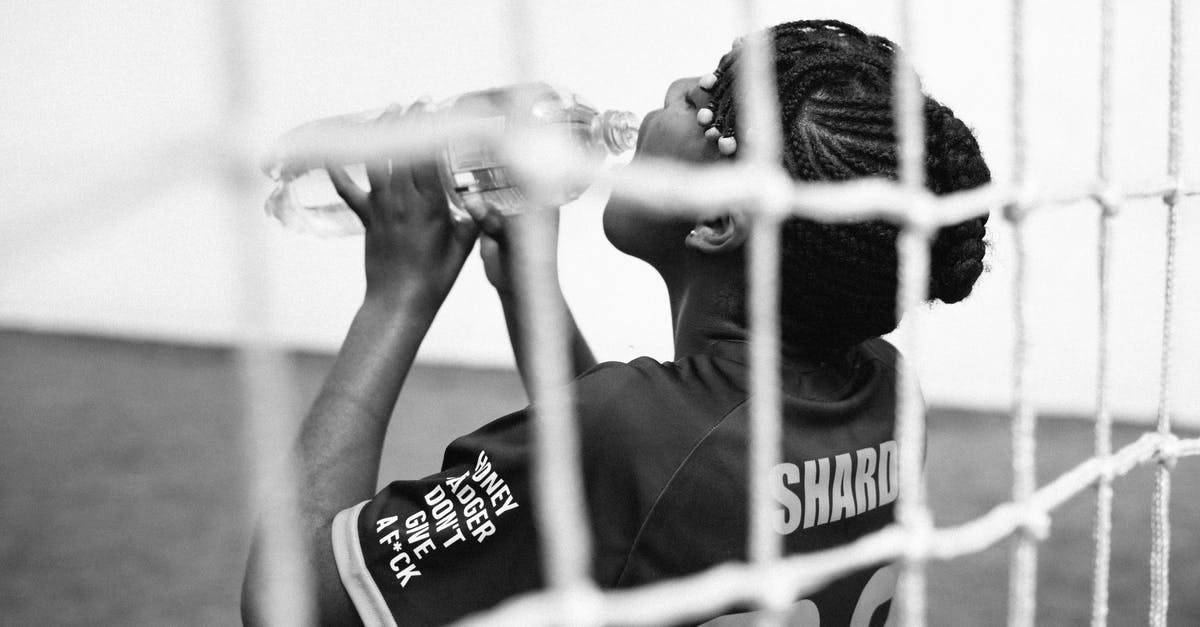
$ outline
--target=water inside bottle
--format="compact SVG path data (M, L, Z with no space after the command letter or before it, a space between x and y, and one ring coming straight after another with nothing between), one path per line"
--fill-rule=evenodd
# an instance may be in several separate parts
M265 204L266 212L288 228L321 237L337 237L364 233L363 226L359 218L350 210L336 193L327 172L322 168L313 168L298 172L289 172L273 189ZM364 163L346 165L346 171L359 186L365 188L369 185Z
M495 125L491 130L500 135L518 125L536 126L563 131L569 135L568 143L580 151L579 156L598 165L604 159L606 152L605 134L597 125L601 122L599 112L572 93L541 83L533 83L464 94L444 104L457 113L476 117ZM443 184L452 203L460 208L468 201L480 201L485 207L505 213L518 212L528 200L510 169L505 166L499 154L499 148L475 138L461 138L448 142L441 162ZM588 181L569 181L539 201L549 204L563 204L577 198L587 187Z
M639 119L629 112L607 111L602 114L571 92L543 83L529 83L468 93L450 99L432 108L432 112L445 111L453 115L470 117L492 126L479 136L449 139L438 157L440 178L452 213L459 219L468 219L464 201L479 201L486 207L509 213L520 211L528 202L512 169L504 165L502 149L492 140L520 127L537 127L564 132L581 161L600 165L608 153L617 154L634 148ZM361 222L337 195L323 166L326 157L310 148L328 134L374 126L384 108L317 120L288 131L266 157L261 169L277 183L264 206L268 213L290 228L321 236L338 236L363 233ZM577 198L592 181L580 179L563 182L554 189L539 189L539 203L561 205ZM351 178L364 188L368 186L363 163L346 163Z

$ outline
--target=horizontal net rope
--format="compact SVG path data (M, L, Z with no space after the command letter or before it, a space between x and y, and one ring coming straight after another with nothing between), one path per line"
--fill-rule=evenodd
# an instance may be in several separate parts
M760 211L747 201L763 193L762 186L771 186L773 196L787 196L787 201L762 210L787 213L825 222L878 218L899 224L916 218L940 225L950 224L1023 197L1026 214L1104 199L1116 213L1123 201L1176 197L1184 199L1200 196L1200 181L1157 179L1123 187L1108 183L1017 191L1008 184L995 183L938 197L923 191L913 192L894 182L878 179L823 183L807 183L765 176L740 164L690 167L668 162L643 161L612 170L595 171L583 168L561 172L559 176L595 176L599 185L607 186L634 199L666 201L664 206L645 209L649 211L691 214L716 211L732 202L746 202L745 212L752 214ZM490 136L477 121L464 120L458 130L419 129L416 137L394 138L373 142L375 149L363 151L346 149L344 145L365 137L356 133L322 132L306 140L304 150L314 159L325 149L355 158L385 155L394 149L393 162L423 158L449 138ZM27 230L24 223L0 235L0 240L20 242L26 234L43 238L44 229L34 233L33 221ZM229 137L223 137L197 146L197 159L204 150L218 150L223 161L229 153ZM44 208L36 223L41 224L50 216L76 210L75 205L65 203ZM85 232L89 223L81 220L78 225L65 224L58 238ZM126 185L126 178L116 178L97 188ZM113 214L115 220L137 214ZM758 187L747 186L747 180L758 181ZM909 217L916 211L926 212L918 217ZM495 136L496 142L505 143L504 137ZM695 186L681 193L680 186ZM560 179L551 177L546 181L551 184ZM240 144L237 151L248 152ZM562 170L562 162L552 169Z
M799 182L774 169L764 171L741 162L701 166L683 165L673 161L646 159L614 169L598 169L594 163L578 159L558 135L530 130L524 134L503 135L476 119L450 117L445 121L397 134L326 130L310 134L296 151L297 158L320 159L324 151L335 151L347 158L387 157L401 161L424 158L448 139L471 137L489 139L508 148L515 169L551 185L568 180L591 179L633 200L658 201L663 205L642 209L649 212L690 213L721 210L733 203L746 203L746 213L781 211L819 221L882 219L901 224L911 220L930 220L929 227L957 223L991 207L1019 203L1025 213L1099 198L1131 200L1155 198L1200 196L1200 180L1183 180L1165 177L1124 187L1110 183L1019 189L1010 184L994 183L941 196L878 177L839 182ZM538 151L523 149L536 143ZM345 148L362 143L366 148ZM764 197L776 202L759 203Z
M994 207L1017 204L1025 216L1051 208L1104 199L1115 206L1126 200L1161 198L1174 194L1182 198L1200 196L1200 185L1175 186L1164 182L1155 182L1127 190L1111 187L1087 186L1072 191L1054 190L1039 194L1032 190L1018 190L1011 185L995 183L937 197L926 190L910 190L896 183L881 179L864 179L846 182L810 183L782 179L739 165L689 167L667 162L642 162L600 176L613 187L613 192L631 199L661 202L659 206L645 208L649 212L694 215L712 215L731 204L747 203L746 211L784 211L788 214L823 222L879 219L902 225L915 224L933 227L955 224ZM761 194L784 195L789 199L781 208L754 208L752 200Z
M585 591L590 605L600 612L603 622L647 625L674 619L700 618L736 603L764 603L762 581L768 578L788 587L798 596L814 590L830 580L873 563L898 558L918 550L926 559L949 560L977 553L995 545L1026 526L1044 524L1052 511L1094 485L1104 473L1122 477L1140 466L1161 459L1200 456L1200 438L1182 439L1149 431L1114 453L1107 461L1091 457L1034 492L1023 506L1011 501L998 505L982 516L959 525L933 529L926 538L915 537L905 533L899 525L893 525L843 546L818 552L788 556L766 567L729 563L696 574L628 590L600 592L594 589ZM556 625L559 599L554 592L536 592L503 603L494 610L460 621L458 625Z

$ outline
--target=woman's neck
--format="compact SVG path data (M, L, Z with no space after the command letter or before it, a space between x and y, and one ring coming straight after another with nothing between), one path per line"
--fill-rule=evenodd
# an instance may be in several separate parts
M717 276L707 276L681 281L666 281L670 300L676 359L702 352L715 340L748 340L748 331L739 314L737 302L742 296Z
M677 280L671 280L667 274L663 274L670 300L674 338L674 356L676 360L706 351L715 340L749 341L747 295L740 280L740 272L735 277L726 269L706 268L704 272L693 272L677 275ZM791 362L817 364L843 361L847 356L848 350L816 350L812 347L792 344L780 345L781 355Z

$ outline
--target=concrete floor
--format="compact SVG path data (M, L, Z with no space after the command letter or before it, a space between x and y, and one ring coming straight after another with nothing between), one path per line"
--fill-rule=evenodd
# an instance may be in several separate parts
M237 601L249 526L244 450L232 353L227 350L0 331L0 565L0 625L224 625L238 622ZM437 469L443 446L454 436L524 405L524 393L512 372L438 367L415 368L399 404L405 410L389 435L381 478L410 477ZM930 413L928 476L938 524L953 524L980 515L1009 496L1008 423L995 415L936 409ZM1039 562L1038 625L1086 624L1090 603L1092 493L1088 491L1059 509ZM1148 604L1149 512L1152 472L1141 470L1117 482L1114 525L1111 625L1145 624ZM929 614L932 625L990 625L1003 623L1007 585L1007 544L1001 544L972 557L931 567ZM1181 460L1174 477L1171 624L1200 625L1200 458ZM1092 426L1084 421L1044 417L1038 428L1039 482L1051 479L1090 455ZM327 355L295 356L297 392L302 405L311 400L333 359ZM1138 428L1118 427L1115 437L1118 446L1137 438Z

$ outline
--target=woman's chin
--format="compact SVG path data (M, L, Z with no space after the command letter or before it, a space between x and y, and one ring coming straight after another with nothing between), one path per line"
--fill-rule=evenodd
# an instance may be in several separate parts
M676 217L656 212L651 208L625 199L610 198L603 214L602 224L606 238L619 251L647 262L653 265L670 256L672 250L681 249L690 226Z

